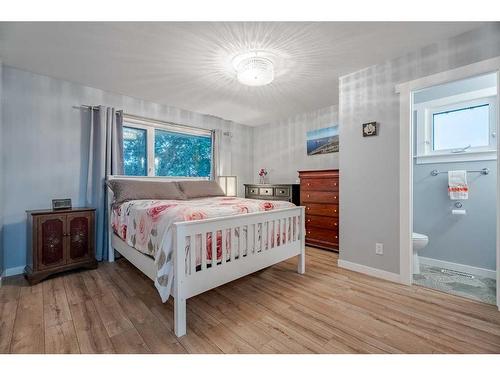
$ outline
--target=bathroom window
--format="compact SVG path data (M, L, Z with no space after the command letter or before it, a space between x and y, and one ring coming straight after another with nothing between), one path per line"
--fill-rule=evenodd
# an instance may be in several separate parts
M495 97L487 97L468 101L437 106L432 103L426 103L416 106L415 116L417 121L417 139L416 156L418 164L427 163L468 161L473 160L489 160L496 159L496 118Z
M490 104L479 104L479 105L463 107L432 113L432 147L434 151L444 151L459 152L477 149L489 148L490 144Z

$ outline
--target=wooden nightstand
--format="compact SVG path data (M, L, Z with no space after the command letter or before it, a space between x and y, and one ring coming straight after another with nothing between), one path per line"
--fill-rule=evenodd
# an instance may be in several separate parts
M27 211L27 265L25 269L25 275L30 284L35 284L52 274L81 267L90 268L96 268L94 225L95 221L95 208L74 208L61 210L33 210Z

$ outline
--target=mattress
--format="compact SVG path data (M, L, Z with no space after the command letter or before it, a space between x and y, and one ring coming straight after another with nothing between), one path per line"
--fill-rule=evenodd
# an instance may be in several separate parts
M292 203L284 201L272 201L248 199L233 197L212 197L208 198L185 200L135 200L112 206L111 221L113 231L130 246L141 252L154 258L158 272L155 284L163 301L167 300L170 294L173 276L172 253L173 244L172 227L173 223L230 216L295 207ZM246 229L244 226L241 233L226 233L226 258L230 257L232 250L236 257L245 255L246 247ZM202 255L207 261L211 261L213 240L211 234L206 234L206 248L203 252L201 248L202 239L200 234L193 239L189 239L186 252L195 251L197 265L201 264ZM222 260L222 231L216 231L216 237L217 261ZM267 233L265 228L258 226L257 233L259 246L261 233ZM271 241L280 241L284 233L276 236L272 232ZM273 247L274 243L268 244L266 235L262 243L264 247Z

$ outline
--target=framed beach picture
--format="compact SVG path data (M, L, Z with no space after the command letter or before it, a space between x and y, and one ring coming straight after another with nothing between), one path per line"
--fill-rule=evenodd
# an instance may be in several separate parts
M307 139L307 155L315 155L339 152L339 143L338 124L330 127L314 130L309 131L306 133Z

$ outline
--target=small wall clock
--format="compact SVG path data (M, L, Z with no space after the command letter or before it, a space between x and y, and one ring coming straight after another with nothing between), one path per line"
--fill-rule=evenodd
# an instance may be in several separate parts
M370 123L366 123L362 124L363 136L364 137L375 136L377 135L377 131L378 125L377 127L377 122L368 122Z

